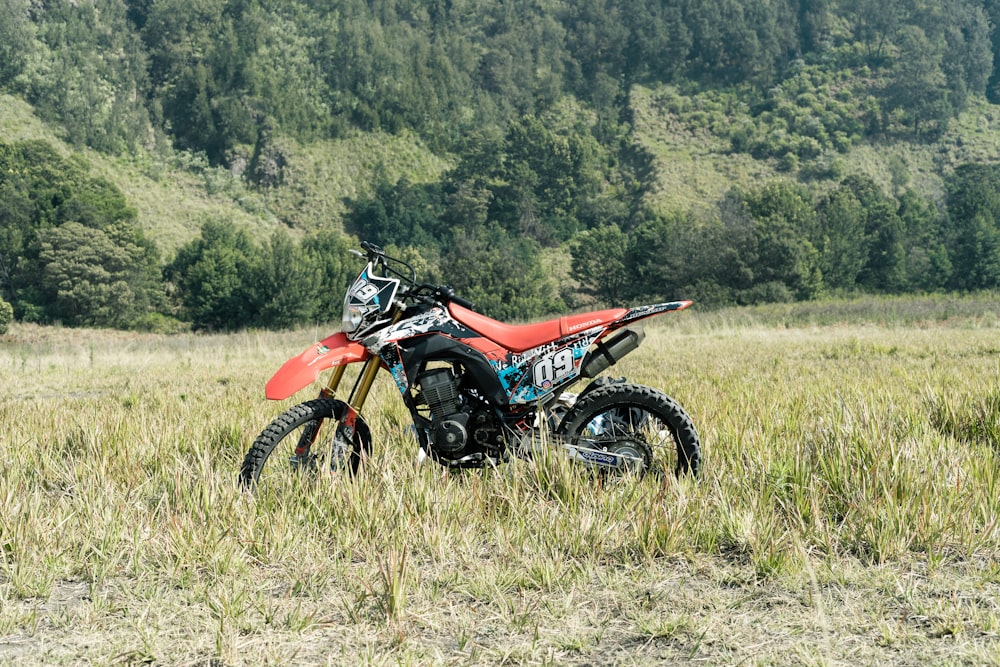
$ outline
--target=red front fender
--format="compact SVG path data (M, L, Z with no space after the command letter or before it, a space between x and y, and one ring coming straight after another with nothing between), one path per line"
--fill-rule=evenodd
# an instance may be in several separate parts
M348 340L347 335L341 332L333 335L314 345L299 355L287 361L265 385L265 394L267 399L276 400L284 399L316 381L321 371L334 367L367 360L371 354L359 343Z

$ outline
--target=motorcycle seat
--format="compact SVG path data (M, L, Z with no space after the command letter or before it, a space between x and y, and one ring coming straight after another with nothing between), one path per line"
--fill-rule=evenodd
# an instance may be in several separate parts
M452 317L476 333L492 341L513 352L519 353L548 343L568 335L581 332L594 327L605 325L622 317L630 311L626 309L609 309L565 316L537 323L522 325L512 325L500 322L452 302L447 306Z

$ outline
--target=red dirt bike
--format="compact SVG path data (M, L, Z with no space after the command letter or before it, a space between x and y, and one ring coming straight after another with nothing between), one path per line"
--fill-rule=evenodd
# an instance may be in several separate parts
M361 413L379 370L388 369L410 413L419 446L428 457L449 468L483 467L516 457L528 458L541 447L560 447L572 460L605 473L644 473L652 469L697 475L701 462L700 440L691 419L673 399L658 390L620 380L595 379L578 395L564 391L583 378L594 378L639 346L645 334L635 323L653 316L689 307L690 300L587 312L527 325L507 325L478 313L449 287L416 283L415 271L404 261L390 257L377 245L361 243L365 252L351 251L368 262L345 295L343 329L286 362L265 386L267 399L283 400L316 381L323 370L334 369L318 398L296 405L279 416L254 440L241 467L240 480L247 487L263 484L262 474L274 451L281 446L283 466L270 465L266 475L326 471L356 473L371 449L371 433ZM333 398L349 364L363 364L346 401Z

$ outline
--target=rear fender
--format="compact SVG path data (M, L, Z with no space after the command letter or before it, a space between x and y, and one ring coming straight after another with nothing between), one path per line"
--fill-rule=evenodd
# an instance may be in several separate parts
M677 301L655 304L632 308L619 320L619 324L626 324L668 312L683 310L692 305L692 301L688 300Z
M333 335L312 346L299 355L288 360L272 377L265 386L266 398L272 400L283 400L316 381L322 371L338 366L365 361L371 356L367 349L358 342L350 341L344 332Z

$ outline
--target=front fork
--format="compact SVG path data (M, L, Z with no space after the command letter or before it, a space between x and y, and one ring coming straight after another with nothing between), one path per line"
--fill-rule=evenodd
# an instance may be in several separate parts
M378 356L372 356L365 363L351 393L337 422L337 430L333 437L333 443L330 454L330 466L335 472L348 460L353 446L354 436L357 431L358 414L368 397L382 361ZM317 421L307 425L295 449L295 460L301 461L309 457L309 452L315 442L320 430L321 422ZM344 376L347 365L334 368L329 380L319 393L320 398L333 398Z
M366 361L346 403L342 414L339 419L333 442L330 463L331 467L336 468L346 460L352 449L353 440L356 433L359 413L367 399L381 365L381 358L374 354ZM305 429L296 449L296 457L300 459L308 453L315 441L321 424L316 422ZM320 391L320 398L334 398L345 373L346 365L341 365L334 369L327 384Z

